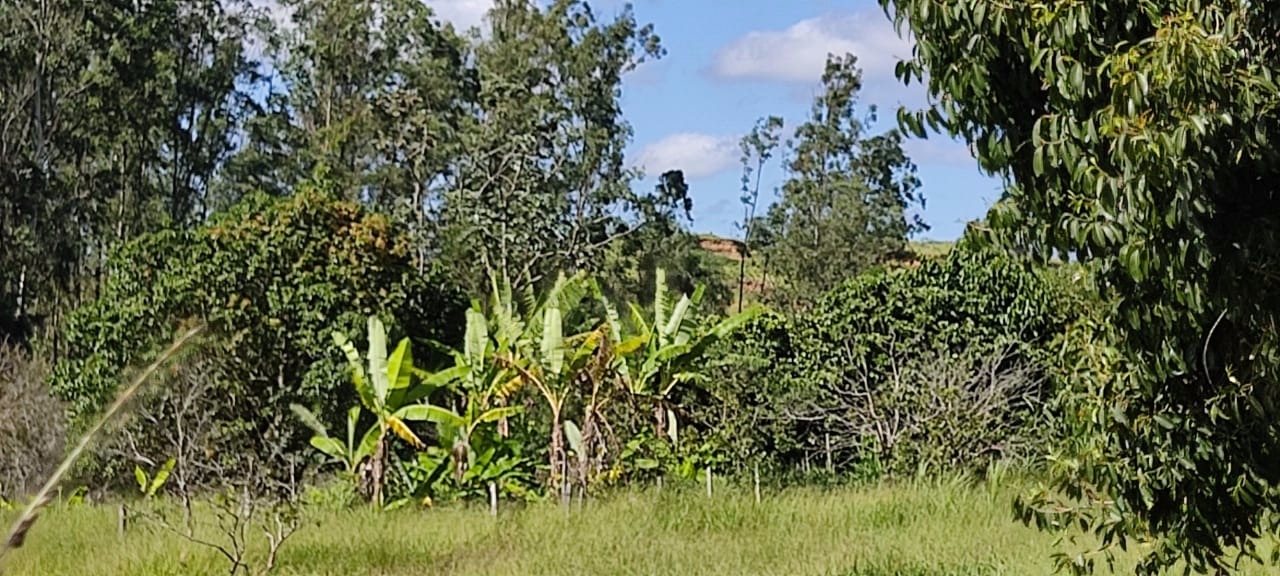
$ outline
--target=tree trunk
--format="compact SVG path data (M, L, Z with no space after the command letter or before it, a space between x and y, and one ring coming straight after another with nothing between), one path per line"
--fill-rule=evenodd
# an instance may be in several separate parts
M747 257L745 247L746 244L744 239L744 248L739 264L739 278L737 312L741 313L743 310L745 295L745 270Z

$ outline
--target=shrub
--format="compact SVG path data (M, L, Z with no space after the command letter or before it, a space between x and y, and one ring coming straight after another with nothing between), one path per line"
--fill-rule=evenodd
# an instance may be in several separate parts
M1042 397L1050 346L1073 318L1077 305L1056 272L1029 269L1005 256L961 246L945 258L930 260L915 268L881 271L861 276L828 293L813 310L790 318L763 317L719 352L724 362L713 390L724 410L718 417L725 446L741 460L750 455L771 454L774 466L793 469L808 461L810 469L825 462L829 443L832 462L838 472L863 474L869 471L910 472L920 467L963 468L978 464L991 453L1025 454L1025 435L1040 404L1027 400ZM962 406L979 402L1002 426L986 426L970 419ZM887 404L898 410L897 430L889 431L880 420Z
M0 341L0 498L16 499L36 490L57 465L64 446L63 408L59 402L51 396L45 382L47 367L43 361L17 346Z
M369 314L405 321L392 329L415 338L450 339L449 330L460 326L462 302L428 265L412 261L407 238L393 230L387 219L311 187L285 200L255 195L193 232L162 232L143 236L112 256L100 298L73 312L66 328L67 358L58 364L51 384L56 394L68 402L74 422L95 414L114 394L121 371L129 364L143 361L182 318L200 318L208 322L216 339L213 352L225 374L215 392L226 401L225 426L234 424L258 436L281 433L281 426L295 432L284 443L299 448L306 438L288 415L287 405L294 401L332 419L356 398L344 381L342 357L332 350L330 333L337 331L357 335Z
M1043 375L1029 363L1017 360L1014 346L1002 350L948 355L931 353L915 358L893 359L893 370L877 382L869 371L846 373L841 380L824 384L817 393L783 408L788 419L816 424L815 428L831 436L830 448L838 466L870 463L872 468L901 476L934 468L952 471L983 471L994 461L1026 461L1040 446L1037 437L1042 428L1037 417L1044 403Z

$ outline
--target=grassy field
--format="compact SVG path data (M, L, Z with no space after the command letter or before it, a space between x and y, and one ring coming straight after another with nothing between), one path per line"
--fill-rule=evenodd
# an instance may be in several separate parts
M1010 521L1010 493L939 485L910 487L796 491L768 496L757 506L749 493L726 493L709 500L697 491L621 494L566 511L551 504L504 512L496 521L483 510L445 509L377 514L364 510L310 511L306 526L284 548L276 573L299 575L762 575L900 575L905 576L1050 574L1053 538ZM26 547L10 555L2 572L7 575L186 575L225 574L227 564L213 553L186 544L178 538L137 529L120 541L116 533L114 508L84 507L51 509L34 528Z

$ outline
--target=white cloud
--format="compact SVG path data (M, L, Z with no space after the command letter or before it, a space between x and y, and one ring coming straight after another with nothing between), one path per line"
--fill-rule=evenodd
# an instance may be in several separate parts
M481 25L484 17L493 4L493 0L424 0L427 5L443 20L453 23L456 28L462 30Z
M731 42L716 54L711 70L715 76L726 79L749 79L804 83L815 81L821 77L828 54L854 53L867 79L893 78L893 70L899 60L910 57L913 44L909 38L900 37L887 17L878 12L868 11L850 14L829 14L801 21L783 30L753 31Z
M668 136L645 147L640 154L636 164L649 175L656 175L668 170L682 170L686 178L693 179L716 175L734 165L738 160L739 151L736 137L728 136L719 136L697 133L676 133Z
M929 164L956 165L961 166L975 164L974 157L967 145L962 141L951 139L944 135L935 135L929 139L909 138L904 143L905 153L918 165Z

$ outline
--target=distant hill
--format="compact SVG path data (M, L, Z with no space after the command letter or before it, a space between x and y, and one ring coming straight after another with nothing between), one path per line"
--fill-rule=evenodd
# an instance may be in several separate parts
M724 259L723 273L727 283L735 288L735 302L731 307L736 307L736 289L740 264L743 258L744 246L740 240L711 234L702 234L698 236L701 249ZM914 267L925 261L946 256L954 246L954 241L929 241L909 241L906 250L889 265L893 267ZM756 259L750 259L746 265L745 291L748 295L747 301L764 290L766 281L772 281L772 278L765 279L762 263Z
M906 262L926 260L947 255L954 246L954 241L939 241L927 240L925 241L908 241L906 252L900 259ZM701 247L705 250L736 262L742 259L743 247L741 240L718 236L713 234L700 234L699 239Z
M701 234L699 238L700 245L704 250L736 262L742 259L744 250L743 244L740 240L722 237L712 234Z

